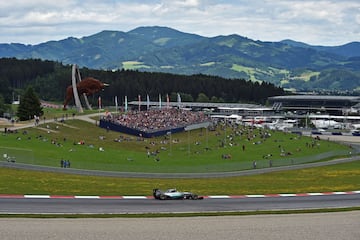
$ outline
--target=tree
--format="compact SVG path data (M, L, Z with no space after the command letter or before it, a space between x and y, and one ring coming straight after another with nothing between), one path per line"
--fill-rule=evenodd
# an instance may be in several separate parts
M5 104L3 96L0 94L0 116L2 117L5 112L6 112L7 108Z
M38 97L35 93L32 87L31 86L26 89L24 93L21 97L20 99L20 103L18 107L17 115L21 121L32 119L36 114L36 116L40 116L44 113L43 112L40 101Z
M179 93L181 98L181 101L184 102L193 102L194 100L192 96L190 94L186 93Z
M196 101L197 102L209 102L209 98L205 95L207 94L201 93L199 93L197 98Z
M241 79L229 79L201 74L191 75L180 75L167 73L147 72L141 72L138 70L126 70L108 71L83 68L80 70L82 77L93 77L111 85L110 88L106 88L102 95L102 100L104 104L113 104L114 96L127 96L129 100L136 100L138 95L144 96L148 93L151 98L157 98L160 93L162 97L169 93L171 100L177 102L177 93L179 93L183 102L202 101L208 102L212 96L216 97L214 100L229 102L251 102L264 103L269 96L284 95L284 90L270 83L262 84L255 83ZM66 89L71 83L71 66L56 62L38 60L34 59L27 60L23 60L4 58L0 58L0 92L3 96L5 103L11 103L13 92L17 95L17 91L24 91L26 87L31 85L39 98L48 101L63 101L66 93ZM351 82L355 89L359 85L357 81L360 78L358 73ZM92 104L96 104L96 98L89 99ZM339 83L343 78L333 80ZM202 97L198 99L200 93L202 93ZM331 81L328 86L332 85Z

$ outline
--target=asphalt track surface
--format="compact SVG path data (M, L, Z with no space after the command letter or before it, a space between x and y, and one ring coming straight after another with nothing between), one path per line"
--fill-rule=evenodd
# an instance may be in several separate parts
M107 214L164 213L225 212L237 212L267 210L290 210L328 208L332 208L355 207L360 205L360 191L355 192L338 194L317 194L288 197L284 196L268 197L259 196L247 197L236 197L230 198L223 196L215 196L201 200L157 200L150 198L141 199L136 197L122 198L96 198L89 196L84 196L76 198L61 197L51 198L45 198L40 196L36 196L28 198L16 198L12 197L4 198L0 198L0 214L93 214Z

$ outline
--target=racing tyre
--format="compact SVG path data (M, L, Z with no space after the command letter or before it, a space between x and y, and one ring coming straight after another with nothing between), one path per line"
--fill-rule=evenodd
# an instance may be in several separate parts
M162 194L159 196L160 200L165 200L166 198L167 197L163 194Z

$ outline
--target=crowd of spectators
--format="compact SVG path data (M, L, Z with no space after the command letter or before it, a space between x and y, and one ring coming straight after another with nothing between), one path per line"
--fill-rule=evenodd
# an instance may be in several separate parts
M152 132L170 129L187 126L194 124L207 122L211 119L202 112L196 112L187 110L172 108L165 108L163 109L152 109L145 111L129 111L125 113L121 114L117 116L108 114L110 115L105 116L106 119L120 125L145 132Z

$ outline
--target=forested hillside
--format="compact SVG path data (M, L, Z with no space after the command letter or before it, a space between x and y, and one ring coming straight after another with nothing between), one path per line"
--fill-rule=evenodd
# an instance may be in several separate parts
M257 41L234 34L226 36L207 37L181 32L170 28L153 26L155 27L140 27L127 32L117 31L103 31L92 35L79 38L70 37L59 41L50 41L35 45L11 44L0 44L0 57L15 57L19 59L39 59L57 61L66 64L71 64L75 63L80 66L95 69L120 70L118 69L138 70L144 72L162 72L185 75L202 74L235 79L244 79L256 82L269 82L284 88L294 89L298 91L309 91L334 90L333 86L337 86L336 91L360 91L360 42L353 42L345 45L332 47L314 46L289 40L278 42L267 42ZM335 84L328 84L328 82L335 80ZM350 82L348 76L351 76Z
M157 101L160 93L165 98L166 94L173 96L180 92L183 101L194 101L207 100L215 102L240 102L265 103L268 96L281 95L285 94L283 89L266 82L261 83L242 80L243 79L227 79L215 76L209 76L201 74L191 75L180 75L165 73L141 72L133 70L119 70L115 71L95 70L81 67L80 71L83 78L91 76L111 85L100 93L104 104L113 104L115 95L122 100L124 96L128 97L129 101L136 100L139 94L145 98L148 93L152 101ZM61 103L64 99L66 87L71 84L71 65L64 65L58 62L37 60L32 59L28 60L20 60L13 58L2 58L0 61L0 95L4 98L6 103L12 102L12 97L22 93L22 91L30 84L38 95L40 99L47 101L55 101ZM89 100L96 106L96 95Z

